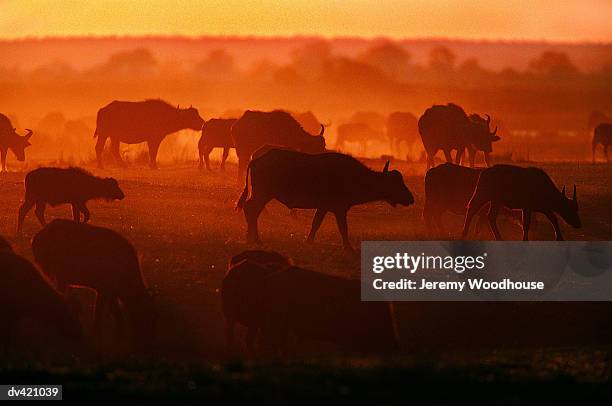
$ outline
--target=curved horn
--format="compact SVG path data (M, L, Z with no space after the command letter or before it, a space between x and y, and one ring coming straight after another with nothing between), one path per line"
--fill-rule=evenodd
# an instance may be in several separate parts
M321 129L319 134L317 135L319 136L323 136L325 131L325 127L322 123L321 125Z
M577 200L576 189L576 185L574 185L573 190L573 195L572 199L575 203Z
M489 125L491 121L491 117L487 114L485 114L486 118L487 125Z
M30 139L33 134L33 131L30 129L26 129L27 132L25 136L24 137L26 141Z
M384 167L383 172L383 173L387 173L389 168L390 162L391 161L387 160Z
M562 194L565 198L566 196L566 188L567 187L563 186L562 190Z
M496 126L493 132L489 133L493 136L496 135L498 128L498 126Z

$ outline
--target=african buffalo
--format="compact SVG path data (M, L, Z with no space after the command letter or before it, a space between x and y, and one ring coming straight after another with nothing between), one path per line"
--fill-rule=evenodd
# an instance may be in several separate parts
M288 111L291 115L302 127L306 132L313 134L319 132L322 124L325 128L331 126L331 122L324 124L319 121L315 115L311 111L307 111L299 113Z
M0 158L2 165L2 172L6 172L6 161L7 153L9 149L13 152L19 161L23 162L25 159L25 149L31 145L29 141L32 135L32 130L26 129L27 132L25 136L18 135L9 118L3 114L0 113Z
M43 333L49 330L57 331L68 344L82 344L82 330L78 319L70 309L63 297L49 282L29 261L15 253L9 243L0 236L0 272L2 280L0 287L0 322L2 326L0 330L0 351L6 350L10 343L15 326L23 319L32 319L44 326Z
M576 185L574 187L572 200L565 197L565 188L560 192L548 175L541 169L532 167L526 168L510 165L495 165L482 171L473 195L468 205L462 236L467 237L472 219L486 204L490 204L488 219L496 240L502 240L496 224L496 217L501 208L505 207L509 209L522 210L523 218L523 240L527 241L532 212L542 212L549 220L554 228L557 240L563 240L560 228L555 213L559 214L566 222L576 228L581 228L581 222L578 212L578 205L576 195Z
M221 170L224 170L226 161L231 148L235 148L231 133L231 127L238 120L234 119L210 119L203 124L202 129L202 135L198 143L199 155L199 169L202 169L205 163L207 170L211 170L210 166L209 157L210 152L216 147L223 148L223 154L221 164Z
M402 143L412 144L418 139L418 118L410 112L394 112L389 115L386 126L387 136L392 150L398 152Z
M128 240L113 230L65 220L55 219L35 235L32 241L32 248L35 260L49 277L55 281L59 290L63 292L70 286L79 286L94 289L97 293L95 312L95 321L96 329L100 330L102 313L109 310L120 326L124 320L121 304L127 315L134 344L140 346L146 346L151 340L157 315L153 305L153 301L142 275L136 250Z
M383 132L372 129L368 124L362 123L348 123L338 126L336 143L335 148L338 150L345 150L347 143L356 143L360 145L361 153L362 155L366 153L371 142L387 143L388 139Z
M232 266L228 271L222 289L222 296L234 298L236 309L249 324L249 332L247 338L247 345L252 351L256 337L261 332L261 342L281 351L285 349L287 337L291 334L300 340L319 340L338 344L341 349L353 352L388 353L398 350L399 346L392 308L387 302L362 302L360 294L360 281L342 278L291 266L279 268L269 267L247 259Z
M603 146L603 153L605 157L607 162L609 162L609 158L607 152L608 145L612 145L612 123L602 123L595 128L592 143L592 162L595 163L595 153L597 145L600 144Z
M474 166L475 154L477 150L483 151L485 155L485 163L489 166L489 155L492 150L492 143L497 141L501 138L496 135L497 129L490 131L489 126L491 120L489 116L485 119L476 114L472 114L468 117L462 108L454 104L450 103L446 105L435 105L427 109L419 119L418 126L422 141L427 154L427 169L433 167L435 155L439 149L444 152L447 162L452 162L451 150L457 150L455 163L460 164L465 148L469 151L470 166Z
M146 100L137 102L114 101L99 110L97 114L96 130L94 136L98 138L95 149L99 168L103 168L103 152L107 138L111 138L111 151L118 163L125 166L120 154L120 143L135 144L147 142L149 150L151 168L157 168L156 158L160 144L167 135L184 129L201 130L204 121L200 116L197 109L192 107L185 109L176 108L161 100Z
M251 111L246 111L243 115L232 127L232 135L239 161L239 177L243 175L253 153L259 148L267 144L290 148L299 151L307 153L320 153L325 151L325 140L323 136L325 128L322 124L320 134L315 136L305 131L291 115L284 111L276 110L271 112Z
M326 153L314 155L288 150L272 149L250 163L247 169L245 187L237 203L237 209L243 208L248 228L247 237L250 242L259 242L257 222L261 211L270 200L276 199L289 208L317 209L307 241L312 241L327 212L334 212L345 249L350 249L347 222L347 212L352 206L374 201L385 201L394 206L398 204L408 206L414 203L413 196L404 183L401 173L397 170L389 171L387 162L382 172L373 171L352 157L339 153ZM249 198L249 173L251 178L251 194Z
M53 206L65 203L72 204L73 217L75 222L79 222L81 213L86 224L90 218L90 213L86 205L89 200L98 198L110 200L122 200L125 196L114 178L99 178L80 168L64 168L43 167L30 171L25 177L25 196L24 201L19 210L17 232L21 234L23 222L28 212L36 205L35 213L42 226L46 224L44 216L46 204Z

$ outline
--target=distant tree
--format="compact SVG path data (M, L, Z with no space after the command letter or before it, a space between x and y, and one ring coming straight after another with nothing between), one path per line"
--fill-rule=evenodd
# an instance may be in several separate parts
M433 70L439 72L449 72L453 70L455 65L456 59L456 55L448 48L444 46L439 46L434 48L430 51L429 58L429 67Z
M157 61L150 51L147 49L139 48L129 51L119 52L111 55L104 67L106 70L116 74L125 74L148 75L155 72L157 65Z
M196 72L201 75L218 79L221 78L231 78L236 72L234 57L223 49L217 49L212 51L201 61L195 67Z
M553 77L562 77L573 76L579 71L572 63L568 55L564 52L546 51L537 58L530 61L528 69L531 73Z
M399 79L405 76L410 64L411 57L410 53L400 46L390 41L386 41L372 46L356 57L360 61L376 67L393 79Z

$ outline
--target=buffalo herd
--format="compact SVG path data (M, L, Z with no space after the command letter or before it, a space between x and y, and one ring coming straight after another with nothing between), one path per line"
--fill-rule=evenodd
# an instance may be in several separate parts
M111 139L111 153L121 166L120 143L148 143L150 166L155 169L159 145L167 135L183 129L201 130L202 136L198 144L201 168L210 169L209 154L215 148L223 148L222 169L230 149L235 148L238 159L238 177L245 185L235 207L244 211L248 243L259 243L258 218L267 203L274 199L291 209L315 209L307 242L312 242L327 213L334 214L344 248L351 251L346 214L352 206L378 201L409 207L416 201L399 171L390 169L388 160L381 171L369 168L356 158L326 149L325 128L310 112L300 116L281 110L267 112L247 110L240 118L202 120L197 109L175 107L159 99L140 102L114 101L98 111L95 134L97 163L102 168L105 140ZM75 285L91 288L98 293L93 319L98 330L103 313L109 313L137 348L151 342L157 317L154 301L141 272L137 253L129 241L113 230L87 224L91 216L85 204L92 199L120 200L126 196L115 178L99 178L82 169L42 167L31 171L25 176L25 195L18 213L18 234L29 211L33 208L42 228L32 239L32 250L37 267L13 251L10 244L0 237L0 267L5 276L0 293L0 313L4 327L0 345L7 347L11 326L27 315L34 315L68 340L80 340L84 332L63 295L67 287ZM488 115L468 114L459 106L451 103L429 107L419 119L409 113L396 112L387 117L387 136L363 123L348 124L338 127L339 144L377 140L390 139L393 150L419 133L427 156L424 219L428 230L443 233L442 214L448 211L465 217L462 238L467 238L474 215L488 222L495 239L502 239L495 220L499 212L520 217L524 240L528 240L532 214L543 213L554 227L557 240L563 239L557 216L573 227L581 227L575 185L570 199L542 169L489 164L494 142L501 140ZM257 342L275 351L287 351L289 338L325 340L352 351L397 351L398 341L391 304L360 301L360 281L331 276L296 266L291 259L273 251L247 250L231 258L220 290L228 347L233 347L235 324L247 327L246 348L253 353ZM0 114L0 149L4 171L7 149L23 161L32 131L21 137L6 116ZM44 217L45 205L71 204L74 221L55 220L47 224ZM611 124L600 124L594 129L593 150L600 143L606 148L612 138ZM476 152L483 151L487 168L472 168ZM442 149L448 163L434 167L434 155ZM467 149L470 167L459 166Z

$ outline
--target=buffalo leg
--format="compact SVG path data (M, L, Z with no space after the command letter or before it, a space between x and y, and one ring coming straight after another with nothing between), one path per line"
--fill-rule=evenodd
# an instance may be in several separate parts
M455 162L456 165L460 165L464 154L465 153L465 149L463 148L458 148L457 151L456 155Z
M86 223L90 220L90 212L87 207L85 203L83 202L84 203L79 203L78 206L79 211L83 214L83 222Z
M450 150L443 150L446 160L447 163L451 163L453 162L451 152Z
M429 169L433 167L434 166L435 156L436 152L437 154L437 150L426 150L427 162L427 169Z
M476 150L473 148L468 148L468 152L470 167L474 167L475 166L475 162ZM485 160L487 167L490 166L489 163L489 157L488 153L485 152Z
M609 164L610 161L608 156L607 147L608 149L608 145L604 144L603 148L603 152L606 160Z
M104 148L106 143L107 137L102 135L98 135L98 137L95 148L98 167L98 168L102 169L104 167L103 164L103 156Z
M220 168L222 171L225 170L225 163L229 155L230 149L230 147L224 147L223 149L223 153Z
M159 148L160 144L160 141L156 140L152 141L147 141L149 152L150 161L149 164L150 168L155 169L157 169L157 165L156 161Z
M76 223L79 223L80 221L80 211L77 205L78 204L72 204L72 208L73 218Z
M245 218L247 223L247 241L251 243L258 243L260 242L258 230L258 218L269 199L259 199L252 197L246 201L243 209L245 214Z
M553 212L548 211L544 212L544 213L552 225L554 229L557 241L563 241L564 239L562 235L560 227L556 216Z
M493 203L492 203L489 209L488 215L489 225L493 233L496 240L502 240L502 238L496 223L497 218L499 210L499 206Z
M327 212L327 211L321 209L317 209L313 218L311 229L307 238L308 243L309 242L313 242L316 234L322 223Z
M341 236L344 248L348 249L352 249L349 239L348 234L347 213L346 209L341 211L334 212L336 219L337 225Z
M120 150L120 142L113 139L111 139L111 151L117 163L120 167L125 167L125 164L121 157Z
M246 171L249 159L248 157L242 156L239 155L238 160L238 182L241 182Z
M0 158L2 165L2 172L6 172L6 165L7 149L0 149Z
M44 217L46 203L42 202L38 201L40 202L36 202L36 204L35 213L41 225L44 226L46 225L45 216Z
M528 241L529 227L530 229L531 219L532 215L531 210L525 209L522 210L523 236L523 241Z
M468 209L466 215L464 226L462 233L462 238L466 238L469 232L470 226L474 216L475 216L488 201L482 198L480 194L476 193L469 203Z
M23 223L25 218L27 214L32 208L35 204L35 201L26 200L21 206L19 209L18 215L18 219L17 232L19 235L22 231Z
M203 169L202 158L203 160L207 170L211 171L209 155L213 149L210 145L204 145L200 151L200 165L199 169Z

